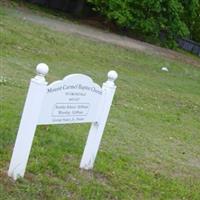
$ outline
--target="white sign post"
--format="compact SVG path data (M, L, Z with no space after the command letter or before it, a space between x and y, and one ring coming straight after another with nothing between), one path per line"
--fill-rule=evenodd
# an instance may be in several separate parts
M86 144L80 165L80 168L88 169L92 169L94 164L94 163L99 147L103 133L106 123L110 109L112 103L113 97L115 93L116 87L114 83L115 79L117 79L118 74L114 71L110 71L108 74L108 78L107 82L104 83L102 89L102 99L100 107L101 107L101 112L99 113L97 122L93 122L91 126Z
M48 85L45 80L45 76L48 72L48 66L42 63L36 66L37 75L31 80L22 116L13 152L8 172L8 175L15 180L20 177L23 177L25 172L26 167L31 149L32 143L37 125L48 124L86 123L92 123L80 165L80 168L87 169L92 169L95 161L105 126L116 87L114 83L118 76L115 71L110 71L108 74L108 80L104 83L102 87L93 82L91 78L82 74L72 74L67 76L62 80L56 81Z

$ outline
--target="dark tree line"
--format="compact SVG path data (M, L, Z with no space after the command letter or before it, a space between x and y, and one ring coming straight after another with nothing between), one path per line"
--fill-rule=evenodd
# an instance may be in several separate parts
M50 8L58 9L63 11L71 13L77 16L80 16L84 14L84 12L89 12L89 8L86 3L86 0L27 0L28 2L35 3L42 5L44 5Z

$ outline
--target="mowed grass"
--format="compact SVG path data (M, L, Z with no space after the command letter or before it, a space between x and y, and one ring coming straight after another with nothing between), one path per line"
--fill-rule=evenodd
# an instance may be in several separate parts
M165 59L161 57L125 49L85 38L75 35L57 32L19 18L13 8L13 12L5 7L1 6L0 11L0 47L1 75L7 80L0 83L0 106L1 110L0 115L0 200L34 200L38 199L59 200L63 199L100 200L169 199L167 200L181 199L200 200L200 68L177 61ZM117 89L96 162L93 171L79 170L79 164L87 137L90 124L42 126L38 127L35 136L26 172L25 177L15 182L7 176L7 172L30 79L35 76L35 67L40 61L48 64L50 69L47 79L49 83L55 80L62 79L65 75L73 73L83 73L92 77L95 82L102 84L107 78L107 71L112 70L118 71ZM170 69L168 73L160 71L161 66L166 66Z

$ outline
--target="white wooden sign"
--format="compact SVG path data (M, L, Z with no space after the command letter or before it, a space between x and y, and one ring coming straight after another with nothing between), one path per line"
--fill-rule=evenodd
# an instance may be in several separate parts
M79 168L88 169L92 169L99 147L105 126L116 87L114 83L118 76L115 71L110 71L108 74L108 80L104 83L102 87L95 83L93 81L90 77L82 74L74 74L66 76L63 80L56 81L48 85L45 79L45 76L48 72L48 66L43 63L39 63L36 68L37 74L30 82L29 90L27 96L18 132L9 168L8 175L15 180L20 177L23 177L24 175L37 125L52 124L83 123L92 123L87 140Z
M42 107L39 119L38 124L53 124L78 123L91 122L95 122L100 105L102 96L102 88L98 85L92 81L92 79L85 75L79 74L73 74L65 77L62 81L58 81L54 82L47 87L47 93L44 98L43 103L45 106Z

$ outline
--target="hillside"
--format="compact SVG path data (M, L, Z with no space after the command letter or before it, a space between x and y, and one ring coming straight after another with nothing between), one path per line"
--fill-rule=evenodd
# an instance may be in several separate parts
M140 199L187 199L196 200L200 199L200 89L200 68L195 64L187 64L182 61L168 58L161 55L147 53L93 40L73 33L57 31L22 18L20 14L14 8L1 5L0 10L0 27L1 31L0 42L1 49L0 53L1 69L0 89L1 93L0 104L1 109L0 116L0 199L4 200L50 199L93 199L127 200ZM92 77L97 83L102 84L107 78L107 72L112 69L118 71L119 77L116 82L117 90L103 137L100 150L93 171L84 171L79 169L79 165L90 124L61 125L49 126L38 126L25 177L16 182L7 177L7 172L26 95L30 78L35 77L35 66L41 62L47 63L50 69L47 79L49 83L55 80L62 79L65 75L73 73L83 73ZM168 67L170 72L164 72L160 70L163 66Z

